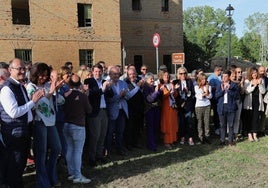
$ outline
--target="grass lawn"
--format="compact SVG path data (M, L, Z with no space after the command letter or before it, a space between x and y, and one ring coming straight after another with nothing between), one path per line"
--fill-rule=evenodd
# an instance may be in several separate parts
M219 139L214 137L212 145L197 145L193 146L185 145L179 145L175 148L170 150L166 150L163 145L160 145L158 151L153 153L145 149L136 149L130 152L127 157L113 156L109 163L94 168L84 165L82 170L84 175L92 180L91 184L81 185L75 185L66 180L67 174L66 169L62 168L59 169L59 176L64 188L97 187L188 187L268 187L268 137L262 137L259 142L250 142L246 140L238 143L234 146L228 146L222 147L218 146ZM35 175L34 171L29 170L25 175L25 187L30 188L35 186Z

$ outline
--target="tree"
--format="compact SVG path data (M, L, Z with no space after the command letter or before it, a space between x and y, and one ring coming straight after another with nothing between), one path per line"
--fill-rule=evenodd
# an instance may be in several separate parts
M218 40L225 36L228 31L228 20L225 15L225 11L220 9L215 10L211 7L207 6L202 6L200 7L195 7L189 8L183 12L184 20L183 25L185 34L189 42L194 43L202 49L204 53L204 59L208 61L217 54L218 48L220 44ZM232 30L234 30L234 23L232 19ZM227 50L227 45L225 48L226 48ZM226 49L226 55L227 51Z
M259 59L259 51L261 44L261 37L260 35L253 32L249 33L245 33L243 37L240 40L241 44L240 49L242 53L242 57L245 59L250 61L254 63L258 61Z
M204 57L204 51L197 45L196 44L189 41L184 32L184 45L185 57L186 61L185 62L185 66L187 67L188 71L191 71L195 69L202 68L204 69L204 65L203 63L205 58Z
M221 37L219 38L217 42L218 44L216 49L216 53L215 56L218 57L227 57L228 53L228 33L226 33ZM242 57L241 46L241 42L235 34L231 34L231 57L237 56Z
M251 43L248 44L254 43L256 45L253 45L255 48L253 52L251 52L253 58L257 60L260 60L263 64L263 62L268 60L268 13L253 13L255 14L249 16L245 21L245 23L248 29L244 40L248 40L250 37L254 39L259 41L246 41ZM252 47L252 45L247 47ZM245 42L244 45L247 45Z

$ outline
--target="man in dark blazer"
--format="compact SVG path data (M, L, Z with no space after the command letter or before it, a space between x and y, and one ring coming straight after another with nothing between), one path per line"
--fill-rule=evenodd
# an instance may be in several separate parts
M88 85L89 93L89 100L93 108L92 113L89 115L88 120L89 127L88 128L89 150L89 163L92 167L97 165L96 161L104 162L103 157L104 144L107 131L108 123L108 118L106 108L105 94L111 82L102 80L103 68L101 64L97 64L92 67L93 77L89 78L84 81L84 84Z
M138 81L138 76L136 70L132 68L129 68L127 72L127 77L126 82L130 91L135 90L132 97L127 101L129 114L129 118L126 125L124 134L124 138L127 149L132 149L132 147L139 148L141 147L141 141L140 143L141 136L141 132L144 125L144 99L141 87L145 81L142 79Z
M218 101L217 106L217 111L219 115L220 123L220 136L221 141L220 145L225 145L226 127L228 126L229 130L228 137L229 144L230 146L234 145L233 138L234 137L233 132L233 127L235 112L237 110L237 106L236 101L238 98L239 94L239 90L237 85L229 79L231 72L228 70L223 72L222 77L222 82L221 84L217 86L215 96L216 100Z

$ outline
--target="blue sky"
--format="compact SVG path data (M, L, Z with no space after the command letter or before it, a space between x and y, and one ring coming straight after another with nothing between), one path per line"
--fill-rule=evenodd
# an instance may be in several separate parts
M264 13L268 13L268 4L267 6L268 1L266 0L183 0L183 10L184 10L190 7L203 6L207 5L217 9L219 8L225 10L229 4L231 4L235 10L234 11L233 18L235 22L236 32L237 37L242 37L245 29L244 20L249 16L257 12Z

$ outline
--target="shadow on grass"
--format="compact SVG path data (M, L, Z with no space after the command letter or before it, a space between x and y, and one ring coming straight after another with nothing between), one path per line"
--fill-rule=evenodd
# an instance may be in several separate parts
M88 171L92 173L91 176L93 180L91 185L97 187L101 185L106 184L113 181L117 179L125 179L133 176L142 174L158 168L164 168L171 165L183 162L209 154L214 150L219 147L215 145L199 145L197 146L181 146L177 148L170 150L165 150L162 146L159 152L153 153L144 153L138 156L134 156L121 160L109 163L105 165L97 167L93 170Z
M214 138L211 145L197 145L193 146L185 145L179 145L173 149L167 151L164 146L160 145L157 152L152 152L145 149L137 149L133 151L130 151L128 156L124 157L120 156L112 155L108 163L98 166L94 168L89 166L85 163L82 170L83 174L93 180L91 183L86 185L75 185L67 180L67 169L59 166L58 172L60 181L62 182L62 187L66 188L71 187L75 188L82 187L105 187L105 185L115 180L120 179L124 179L145 173L153 170L159 168L164 168L171 165L184 162L196 158L209 154L220 147L216 144L218 143L218 139ZM25 174L24 181L25 179L25 187L31 188L35 186L35 175L34 171L29 173Z

